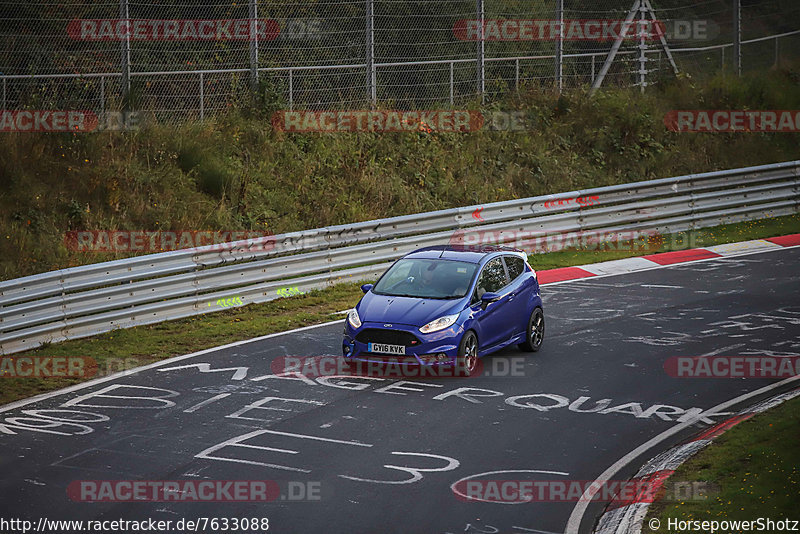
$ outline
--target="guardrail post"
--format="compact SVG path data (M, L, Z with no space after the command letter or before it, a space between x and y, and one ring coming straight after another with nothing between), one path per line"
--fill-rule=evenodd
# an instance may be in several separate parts
M194 292L194 297L195 301L194 306L195 310L199 312L201 305L199 291L200 282L199 277L199 272L200 270L196 260L192 259L195 263L195 268L192 275L193 280Z

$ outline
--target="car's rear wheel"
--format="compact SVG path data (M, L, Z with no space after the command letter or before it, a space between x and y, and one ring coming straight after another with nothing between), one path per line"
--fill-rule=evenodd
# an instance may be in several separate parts
M518 344L519 349L528 352L538 352L543 342L545 327L545 323L542 308L536 307L529 318L526 334L526 340L522 343Z
M471 330L464 334L460 343L456 364L457 368L457 374L460 376L469 377L476 371L478 360L478 343L476 335Z

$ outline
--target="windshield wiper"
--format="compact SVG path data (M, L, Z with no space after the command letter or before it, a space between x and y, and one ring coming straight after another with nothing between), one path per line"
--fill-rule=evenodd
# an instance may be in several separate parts
M382 296L401 297L412 298L427 299L444 300L459 299L464 297L462 296L440 296L418 295L405 294L383 293L376 292L374 293Z

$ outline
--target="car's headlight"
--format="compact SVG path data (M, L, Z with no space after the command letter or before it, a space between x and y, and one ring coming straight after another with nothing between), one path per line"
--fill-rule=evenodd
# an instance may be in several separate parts
M455 323L459 316L459 314L454 314L452 315L444 316L432 321L425 325L420 328L421 333L429 333L438 331L447 328L451 326Z
M348 323L354 328L359 328L362 324L359 316L356 310L352 309L348 314L347 319Z

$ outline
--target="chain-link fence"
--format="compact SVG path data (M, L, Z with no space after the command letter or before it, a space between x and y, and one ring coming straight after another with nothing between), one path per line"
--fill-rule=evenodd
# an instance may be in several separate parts
M2 86L2 109L77 109L101 112L126 107L172 118L205 117L234 106L256 86L260 94L290 108L358 108L385 102L399 108L457 105L478 98L491 99L525 85L569 87L595 85L650 86L677 70L698 76L736 67L737 50L744 70L763 69L797 57L800 50L800 3L795 0L389 0L223 1L57 0L0 0L0 82ZM635 30L621 38L626 20Z

